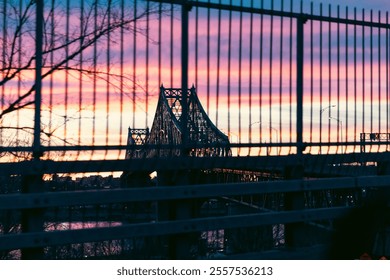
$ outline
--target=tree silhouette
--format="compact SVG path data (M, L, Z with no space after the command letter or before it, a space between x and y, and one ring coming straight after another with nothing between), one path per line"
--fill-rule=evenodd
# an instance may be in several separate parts
M65 72L77 79L86 79L103 80L117 88L119 83L126 84L127 87L132 87L135 82L129 74L110 71L110 67L99 67L99 61L106 50L101 48L104 43L106 47L117 45L129 34L145 34L145 30L135 23L147 19L153 14L161 12L161 7L141 1L136 10L132 9L129 1L119 0L108 0L76 1L60 1L52 0L50 3L45 1L42 46L42 81L49 83L51 88L57 82L55 76L60 72ZM34 104L35 82L33 78L35 67L35 23L36 19L35 0L10 0L0 2L0 44L2 48L0 55L0 124L1 132L14 131L32 134L33 125L27 122L22 124L5 120L22 109L32 109ZM41 136L50 139L57 137L61 141L69 141L55 135L55 131L73 116L65 116L63 122L55 126L51 124L42 124ZM46 105L44 109L52 114L52 103L46 100ZM104 58L106 64L109 58Z

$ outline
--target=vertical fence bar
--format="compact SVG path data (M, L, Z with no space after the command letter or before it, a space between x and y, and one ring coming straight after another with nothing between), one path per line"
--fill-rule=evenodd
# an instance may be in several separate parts
M78 79L79 79L78 84L78 114L79 114L78 119L79 117L78 126L78 137L77 141L79 146L81 144L82 126L82 116L83 90L83 72L82 74L83 68L83 52L81 52L79 56L79 67L80 71ZM80 15L80 25L79 29L80 35L83 34L84 22L84 0L81 0ZM82 46L82 40L79 41L80 45L80 49ZM80 152L77 152L77 157L79 156Z
M262 13L260 16L260 38L259 45L260 49L259 62L259 132L258 130L259 136L259 143L262 143L262 138L263 140L262 133L262 123L263 117L262 119L263 98L263 50L264 40L263 36L264 32L264 16ZM265 7L264 6L264 0L262 0L261 3L261 8ZM262 150L260 146L259 153L257 154L261 155Z
M124 29L123 25L120 29L120 59L119 63L120 79L120 83L119 87L120 91L120 120L119 125L120 145L122 145L123 125L123 110L124 88L123 84L124 80L123 76L124 74ZM147 112L148 108L147 103L148 103L148 99L147 95L148 91L148 62L149 42L148 44L149 36L149 29L147 25L146 32L146 44L145 48L146 52L146 61L145 88L146 93L145 102L145 111ZM124 0L121 0L120 4L121 10L121 17L122 22L124 19ZM148 115L146 112L145 119L145 127L149 126L148 125ZM147 18L146 20L148 25L149 18L147 13ZM147 2L148 7L150 2ZM118 152L121 154L121 151Z
M196 7L195 12L195 43L194 41L195 47L195 86L197 87L199 86L198 79L198 52L199 54L198 46L199 36L198 32L199 28L199 7Z
M336 119L337 125L337 131L336 135L337 143L336 153L338 153L339 149L340 142L340 124L342 123L340 120L340 24L338 21L337 26L337 75L336 73L337 81L337 115ZM340 19L340 7L338 4L337 9L337 19Z
M273 34L274 30L274 17L272 14L270 17L270 28L269 26L270 34L270 41L269 58L269 79L268 88L269 86L268 92L269 96L268 97L268 107L269 105L268 111L269 109L268 130L269 139L270 145L273 141L272 140L272 119L273 121L272 114L272 104L273 100L272 96L273 92L273 57L274 49L273 51L274 45L274 38ZM271 1L271 10L274 10L274 1ZM267 155L268 155L272 148L272 146L270 146L267 150Z
M92 146L94 146L95 142L95 137L97 125L96 119L97 97L97 65L98 49L98 45L96 40L93 45L93 72L94 70L93 79L93 87L92 85L93 95L92 100L93 106L92 104L93 115L92 120L93 118L92 131ZM97 31L98 6L98 0L96 0L96 4L94 6L94 12L93 10L94 18L94 35L96 35ZM93 156L93 152L92 151L91 156L92 157Z
M232 12L233 11L229 10L229 14L228 21L229 19L228 36L228 47L227 45L228 50L227 61L228 59L227 72L228 70L227 77L227 94L228 118L228 135L230 138L231 130L231 109L230 111L231 105L231 67L232 47L231 45L232 41ZM232 0L230 0L230 5L232 5Z
M8 38L7 29L8 29L7 24L7 12L8 6L7 1L3 1L3 8L2 6L3 11L2 16L3 16L2 23L3 24L2 33L3 40L2 41L3 46L2 47L2 53L1 57L2 61L1 66L4 70L8 66L6 65L7 49L5 46L7 45L7 36ZM5 89L5 85L3 82L1 86L0 107L1 111L5 110L4 109ZM0 130L0 145L3 145L3 132L4 131ZM2 71L1 76L1 80L3 81L6 76L6 71Z
M42 81L42 55L43 33L43 0L37 0L36 3L36 51L35 82L35 96L34 103L35 107L34 114L34 129L33 152L33 157L38 160L41 156L41 141L40 137L41 133L41 107L42 97L41 93Z
M354 25L354 35L353 46L354 52L353 50L354 62L354 67L353 65L354 71L354 140L355 143L357 140L357 113L356 115L357 109L357 99L358 101L357 94L357 46L357 27L358 26ZM357 16L357 10L358 9L354 8L354 20L356 20ZM354 151L356 148L356 146L354 146Z
M303 151L303 95L304 87L303 89L304 69L303 61L304 59L304 26L306 19L302 16L297 19L297 39L296 54L297 62L296 60L297 68L297 72L296 76L297 80L296 90L297 97L296 95L297 109L296 137L297 145L297 155L302 155Z
M370 133L373 133L374 131L373 120L373 101L374 103L373 96L374 92L373 83L374 82L373 75L373 62L374 64L373 57L373 47L374 49L373 40L373 28L374 27L370 26ZM373 22L373 11L371 8L370 13L370 21ZM370 152L372 147L373 146L370 146Z
M174 61L174 21L174 7L173 3L171 3L170 12L170 87L173 87L173 83Z
M378 101L376 102L378 107L378 133L382 133L382 131L381 124L382 124L381 120L382 114L381 110L382 106L380 100L381 102L381 78L382 80L381 71L381 54L382 56L381 48L382 50L381 41L381 30L379 27L378 30L378 56ZM381 13L379 10L378 15L378 20L381 24ZM377 150L378 153L381 147L381 146L378 145Z
M53 75L50 75L49 96L49 120L48 131L50 132L52 131L53 123L53 105L54 97L53 99L54 91L53 89L54 85L54 79ZM55 36L55 15L54 10L55 4L55 0L52 0L51 3L50 10L51 8L50 25L50 44L54 46ZM49 60L51 65L55 64L54 63L54 54L55 53L51 52ZM50 146L52 142L52 138L49 138L48 146ZM49 152L48 154L48 158L50 158Z
M293 86L292 87L293 79L292 75L293 71L293 20L291 17L289 20L289 49L289 142L292 143L293 141L293 121L292 123L293 115ZM293 10L293 0L290 0L290 11L292 14ZM291 148L290 147L289 153L291 152Z
M327 113L328 113L327 124L327 142L330 143L331 141L331 125L330 121L331 113L330 109L333 105L332 104L332 97L331 99L332 93L332 70L331 72L332 66L332 55L331 57L332 51L332 44L331 46L332 38L332 27L331 22L329 22L328 27L328 107L329 109ZM329 17L331 17L332 11L332 7L329 3L328 10L329 8L328 13ZM326 152L329 153L330 149L329 145Z
M239 23L239 37L238 58L238 139L239 143L241 143L241 139L242 133L241 129L242 117L242 48L242 38L243 20L243 16L242 12L240 12ZM240 155L240 148L238 148L238 155ZM240 5L241 6L243 5L243 1L241 0Z
M219 115L218 110L219 106L220 90L220 74L221 54L221 10L218 10L218 28L217 35L218 33L217 46L217 66L216 85L216 107L215 105L216 113L216 125L218 128L219 122ZM221 0L219 0L219 5L221 2Z
M158 27L158 83L159 87L162 86L162 80L161 75L162 75L161 71L162 65L162 17L163 11L162 6L162 2L159 2L159 6Z
M20 98L20 93L22 89L22 79L19 75L17 83L17 90L18 98ZM22 66L22 55L19 51L18 56L18 68L21 68ZM22 0L20 0L19 3L19 16L22 17L23 4ZM22 36L20 36L18 40L18 47L21 48L22 48ZM18 109L16 118L18 123L20 118L20 113ZM19 131L16 131L16 139L19 139ZM19 28L23 29L22 26ZM22 34L22 29L21 32Z
M187 124L188 116L188 101L187 103L188 95L188 37L188 18L189 8L187 2L182 5L181 39L181 78L182 100L182 105L181 103L182 109L181 121L182 129L182 143L184 146L187 144L188 134Z
M350 26L346 25L345 30L345 36L346 40L345 47L345 111L346 109L345 116L345 123L344 128L345 126L345 132L344 139L342 139L342 143L343 141L347 142L348 140L348 133L349 119L348 121L349 115L349 109L348 105L349 101L349 76L348 72L349 58L349 50L348 52L349 46L349 27ZM345 11L346 17L347 20L349 16L348 8L347 6ZM346 152L348 148L346 145L345 150Z
M386 127L387 139L389 142L389 87L389 61L389 30L387 27L386 32L386 76L385 80L386 78ZM390 13L386 12L386 24L389 24L389 14ZM386 146L386 151L388 151L388 143Z
M207 115L211 114L210 113L210 56L211 58L210 51L210 23L211 19L210 14L210 9L207 9L207 48L207 73L207 88L206 111ZM210 3L210 0L207 1Z
M366 74L365 67L363 67L362 72L362 84L361 82L362 88L362 120L361 118L362 124L362 132L365 133L365 100L365 80ZM366 27L362 26L362 65L365 65L365 28ZM363 21L365 21L365 9L363 9L362 12Z
M133 40L133 55L132 60L133 58L133 65L132 63L133 69L133 75L132 80L133 78L132 97L133 106L132 110L133 118L133 122L132 127L134 128L137 126L135 121L136 117L136 82L137 62L137 31L136 33L137 27L137 21L135 20L133 24L134 24ZM134 18L136 18L137 14L137 1L134 1L133 7L134 13ZM108 47L107 56L107 60L109 60L109 50L110 38L108 38L108 43L107 41ZM107 61L107 63L107 73L109 65ZM108 124L108 118L107 120L107 126ZM161 44L161 41L158 42ZM108 105L108 101L107 99L107 103ZM108 115L108 111L107 109L107 113ZM110 34L109 32L108 35ZM108 87L107 90L108 92ZM108 134L108 129L107 132ZM107 140L106 143L107 145Z
M252 88L253 78L252 73L253 65L252 67L253 53L253 13L250 14L250 19L249 46L249 93L248 91L249 97L249 139L249 143L252 143ZM249 156L251 153L251 148L249 148L248 153ZM253 8L253 0L251 0L251 8Z
M69 75L70 77L69 71L70 73L69 66L69 61L67 58L65 65L64 94L64 109L63 120L64 124L63 135L63 139L67 139L68 135L68 130L67 132L68 124L68 120L69 98L70 97L69 90ZM65 26L66 24L65 31L65 40L66 44L65 49L65 57L69 57L70 49L70 0L67 0L65 6L66 4L66 15ZM65 145L66 141L65 143L64 141L64 147Z
M314 49L313 43L314 39L313 38L313 21L310 21L310 133L310 142L314 141L313 140L313 114L314 94L314 56L313 51L314 53L313 47ZM313 15L313 2L311 2L310 7L310 14ZM309 152L310 154L311 152L311 146Z
M284 19L282 16L280 19L280 42L279 63L279 113L279 125L278 129L279 133L279 138L277 134L277 138L276 139L279 144L282 142L282 116L283 96L283 74L282 76L283 70L283 50L284 52L283 43L283 37L284 33L283 32ZM281 10L284 11L284 0L281 0ZM278 156L282 152L282 148L280 147L277 152Z
M322 143L322 114L323 94L323 47L322 49L323 43L323 23L321 20L319 30L320 30L319 47L320 45L319 52L319 60L320 74L319 72L320 77L319 84L320 103L319 122L319 141L321 145ZM320 7L320 16L324 15L323 14L323 5L321 2ZM319 154L323 153L322 152L322 144L319 148Z
M106 66L106 82L105 80L106 88L106 95L105 102L106 100L105 112L106 116L105 139L105 145L108 145L110 136L110 103L111 97L110 99L111 81L110 77L111 51L111 33L109 30L107 33ZM111 24L112 14L112 0L109 0L107 10L107 21L109 25ZM135 92L136 90L135 85L135 81L133 84L133 104L135 104L136 97ZM134 62L133 61L134 70L133 74L135 77L136 65L136 55L134 55ZM134 54L136 53L136 35L134 35ZM137 10L136 0L134 3L134 12L136 17ZM136 25L136 21L134 21L134 29L136 30L137 26ZM105 151L104 157L108 156L107 155L107 151ZM134 107L133 114L135 114L135 105ZM133 32L136 34L136 31ZM133 122L135 118L134 116Z
M149 78L150 80L149 73L149 68L150 60L149 56L150 48L150 18L149 13L150 15L150 3L148 0L147 5L146 26L146 41L145 39L146 47L145 65L146 71L145 76L145 92L146 90L145 99L145 108L146 112L145 119L145 127L148 127L149 123ZM122 9L123 17L121 18L124 18L124 5L123 3L122 5ZM123 35L123 28L122 31L121 37L124 38ZM121 59L122 63L123 65L123 59ZM123 95L123 93L121 93L121 98ZM124 0L122 0L123 2L124 3Z

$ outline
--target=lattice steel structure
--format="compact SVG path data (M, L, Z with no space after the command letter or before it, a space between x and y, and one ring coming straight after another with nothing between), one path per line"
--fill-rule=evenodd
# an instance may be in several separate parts
M366 147L367 143L377 143L384 142L386 143L390 141L390 133L380 133L376 132L378 133L360 133L361 151L363 153L365 153L367 148Z
M148 128L144 129L135 129L129 128L128 131L128 137L127 146L131 147L132 146L137 145L135 146L140 146L139 149L128 149L126 152L126 159L137 158L143 158L144 156L144 152L142 148L142 146L146 144L148 140L149 136L150 133Z
M130 147L134 145L141 145L145 148L149 145L154 147L161 146L160 148L154 148L144 151L146 157L186 156L207 157L219 157L232 156L228 136L221 132L212 122L204 110L196 93L194 85L187 92L187 104L188 118L182 118L183 106L183 94L182 89L176 88L165 88L161 86L156 112L151 130L137 130L129 129L128 143ZM133 148L127 151L126 157L131 158ZM183 130L187 130L188 139L183 138ZM134 154L135 158L139 158L142 154Z

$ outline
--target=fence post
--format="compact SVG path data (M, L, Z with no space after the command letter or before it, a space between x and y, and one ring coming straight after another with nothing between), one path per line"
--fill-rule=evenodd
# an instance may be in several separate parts
M182 108L181 123L182 137L181 142L182 144L181 157L187 157L188 153L188 141L189 137L188 124L188 31L189 25L188 21L189 11L192 9L186 1L182 1L184 2L181 7L181 62L181 76L182 102L181 106ZM188 234L183 233L173 236L174 240L171 243L171 259L190 259L190 250L191 242ZM191 208L192 201L180 200L174 202L175 220L186 219L191 218L192 206ZM188 185L188 170L184 170L178 173L177 183L181 185Z
M305 235L304 226L302 222L294 223L285 225L285 241L288 248L295 249L298 247L303 245L303 241L308 237ZM304 196L304 192L290 192L285 194L285 211L296 210L300 210L304 209L305 205ZM304 175L304 170L303 165L295 165L291 166L285 166L285 179L287 180L302 179Z
M185 0L181 8L182 9L181 28L181 72L181 78L182 100L182 105L181 103L182 110L181 119L182 139L183 151L186 152L186 146L188 143L188 127L187 129L188 120L188 62L188 16L190 8Z
M180 157L187 157L188 153L188 89L188 15L191 8L185 0L181 5L181 88L181 108L182 110L180 119L181 137L181 142ZM159 220L179 220L192 218L193 208L193 204L191 200L174 200L176 201L163 202L159 202L158 214ZM183 233L170 236L167 241L168 249L167 251L169 259L189 259L190 257L191 239L189 234ZM169 172L158 172L159 183L166 186L171 185L189 185L189 170L181 170L183 171Z
M41 72L42 68L42 55L43 33L43 15L44 5L43 0L36 0L36 32L35 34L36 38L35 79L35 84L34 88L35 90L34 103L35 107L34 116L34 134L32 151L33 153L33 161L38 167L42 153L40 136L41 132L41 104L42 96L41 98L42 74ZM44 222L43 217L43 209L38 206L41 206L36 204L37 208L22 210L22 223L21 225L23 233L43 231ZM22 192L24 193L43 192L43 186L42 175L38 173L38 174L24 176L22 180ZM22 259L42 259L44 256L43 247L33 248L23 249L21 253ZM39 243L39 239L35 242Z
M297 144L297 155L298 161L296 165L285 167L285 179L289 180L294 179L302 179L304 176L304 170L302 160L302 156L304 148L303 143L303 98L304 62L303 64L304 56L304 25L308 19L303 16L297 18L297 72L297 124L296 128L297 132L296 138ZM303 223L294 223L292 224L287 224L285 230L285 237L287 246L291 248L295 248L299 246L304 238ZM304 209L304 192L293 192L285 194L285 210L299 210Z
M21 225L23 233L38 232L43 231L44 220L43 217L43 209L38 201L36 207L37 208L25 209L22 212L22 218ZM42 192L42 186L43 184L41 175L26 175L22 177L22 193ZM44 254L43 247L37 247L31 248L22 249L21 254L21 258L26 260L39 259L44 259ZM44 245L40 240L35 240L36 245Z

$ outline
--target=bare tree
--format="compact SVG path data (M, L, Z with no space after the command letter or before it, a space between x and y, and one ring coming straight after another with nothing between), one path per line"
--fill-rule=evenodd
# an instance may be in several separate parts
M136 23L148 19L153 14L162 11L155 5L141 1L136 10L132 8L132 4L123 0L105 0L81 1L76 4L69 1L53 1L45 3L43 39L42 52L43 50L42 78L43 82L53 83L53 76L62 71L81 79L88 78L96 80L103 80L115 87L120 83L131 88L135 82L129 74L112 71L107 67L99 67L99 58L105 55L107 46L118 44L124 37L134 33L145 34L144 25ZM35 23L36 19L35 0L2 0L0 4L0 44L2 48L0 55L0 127L2 132L11 131L28 134L32 133L32 120L16 125L6 119L14 113L23 110L33 109L35 84L33 77L35 66ZM66 116L61 123L54 125L50 123L42 125L42 137L49 139L55 138L55 130L67 123L70 116ZM51 102L47 101L46 110L52 114ZM72 141L67 139L57 137L59 141ZM105 58L105 64L109 58ZM106 49L102 48L103 43Z

